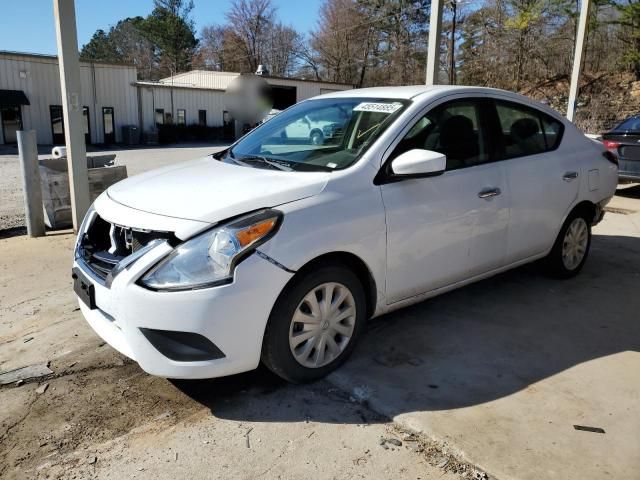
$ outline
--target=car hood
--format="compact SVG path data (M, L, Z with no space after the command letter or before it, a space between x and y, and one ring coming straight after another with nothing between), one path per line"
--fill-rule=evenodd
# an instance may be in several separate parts
M114 201L131 208L159 215L204 222L215 223L234 216L262 208L273 207L304 198L316 195L324 189L330 175L328 172L287 172L261 169L222 163L209 156L204 158L178 164L141 174L122 181L110 187L107 191L108 196Z

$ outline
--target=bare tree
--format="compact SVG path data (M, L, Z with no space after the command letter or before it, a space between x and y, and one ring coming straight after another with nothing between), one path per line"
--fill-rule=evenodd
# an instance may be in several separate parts
M253 71L257 70L258 65L263 63L263 58L265 51L265 44L268 37L268 33L275 19L275 9L270 0L233 0L230 9L226 14L227 21L234 31L238 45L244 52L250 69Z

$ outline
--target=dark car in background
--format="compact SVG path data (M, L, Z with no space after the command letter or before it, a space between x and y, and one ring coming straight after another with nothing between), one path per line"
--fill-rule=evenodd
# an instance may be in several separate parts
M602 136L603 143L607 149L617 155L619 160L619 178L623 180L628 180L640 182L640 115L635 115L628 118Z

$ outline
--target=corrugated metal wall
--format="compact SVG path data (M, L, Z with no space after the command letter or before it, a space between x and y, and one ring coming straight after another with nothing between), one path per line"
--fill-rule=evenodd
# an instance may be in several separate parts
M225 102L226 92L201 85L200 88L185 87L178 84L177 80L183 80L188 74L182 74L175 77L176 82L172 86L165 79L160 85L149 82L140 82L138 86L141 97L141 103L143 131L155 129L155 109L163 109L165 113L172 112L173 123L177 122L177 109L186 109L186 121L188 125L198 123L198 110L207 110L207 126L222 126L223 120L223 112L226 108ZM291 86L296 87L296 101L301 101L331 91L348 89L350 87L326 83L307 82L295 80L265 78L270 85ZM210 72L194 72L190 80L207 79ZM173 104L171 98L173 91Z
M36 130L38 144L52 144L51 122L49 109L50 105L61 105L60 80L57 59L51 57L0 53L0 89L23 90L31 104L22 107L23 128ZM91 143L102 143L104 139L103 132L102 107L113 107L116 130L116 141L121 141L121 129L122 125L138 125L138 105L134 83L137 76L135 67L81 62L81 105L89 107L91 135ZM24 72L23 79L20 72Z
M206 110L207 126L223 126L223 112L225 108L225 93L221 91L201 89L155 86L140 84L139 87L141 98L143 131L155 129L155 109L163 109L165 113L172 112L173 122L177 123L177 109L184 109L186 114L186 125L198 124L198 110ZM173 112L171 97L173 91Z
M196 70L189 72L183 73L160 80L161 83L166 84L170 84L173 82L173 86L186 86L225 90L231 81L236 78L240 74L229 72L219 72Z
M239 73L205 71L198 70L190 72L183 73L160 80L161 83L168 85L173 83L173 88L179 88L183 86L225 90L233 79L239 76ZM286 79L267 77L263 77L270 85L291 86L296 87L297 91L297 101L301 101L331 91L335 91L346 90L352 88L351 86L322 82L314 82L291 79Z

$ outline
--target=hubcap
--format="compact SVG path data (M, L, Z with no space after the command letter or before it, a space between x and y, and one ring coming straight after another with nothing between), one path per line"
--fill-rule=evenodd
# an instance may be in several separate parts
M339 283L331 282L319 285L309 292L298 305L291 322L289 336L289 341L291 352L298 363L307 368L317 368L327 365L338 357L346 348L353 334L356 318L356 308L353 296L347 287Z
M586 254L588 242L588 227L586 222L583 218L579 217L573 220L570 225L565 234L562 251L562 259L565 267L569 270L573 270L579 266Z

